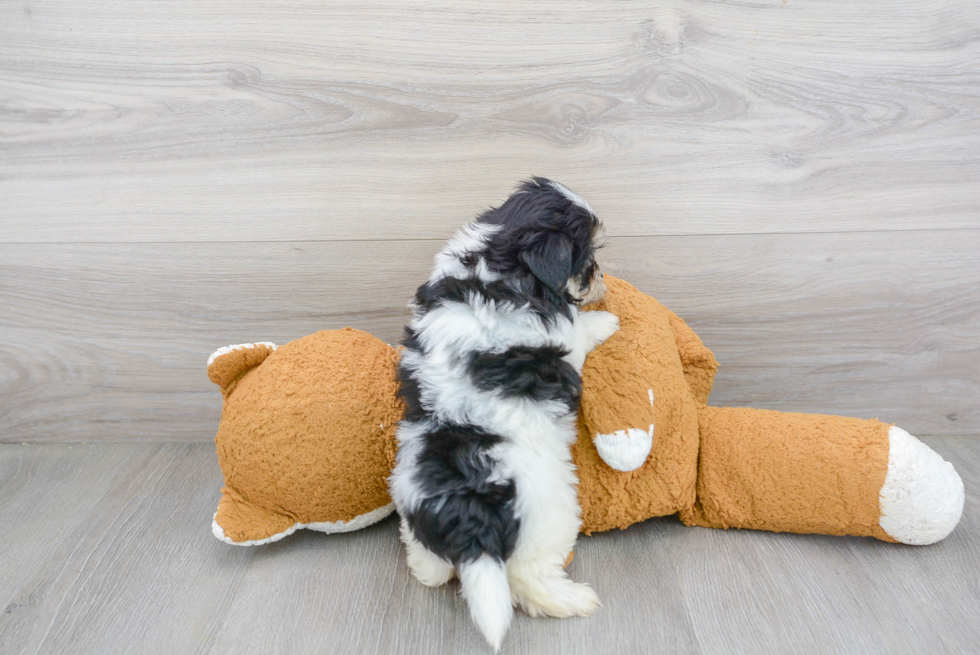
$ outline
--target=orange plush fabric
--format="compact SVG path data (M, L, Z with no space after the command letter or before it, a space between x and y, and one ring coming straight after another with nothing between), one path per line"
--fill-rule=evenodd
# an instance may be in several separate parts
M888 426L876 421L706 406L717 365L711 352L679 317L628 283L606 275L607 295L600 307L619 315L621 328L585 360L578 441L571 447L578 474L584 533L620 528L648 518L678 513L688 525L865 535L891 540L878 525L878 496L888 468ZM362 527L391 511L386 481L394 461L394 432L404 409L396 397L397 351L368 334L350 328L314 334L279 347L261 344L223 349L214 355L207 371L226 399L216 444L226 483L214 523L215 535L231 543L250 544L275 540L302 526L331 532ZM609 444L648 445L634 464L615 470L608 465ZM601 458L596 443L606 448Z
M685 524L719 528L737 527L774 531L869 536L888 541L895 541L880 528L879 492L885 480L889 454L888 423L837 416L788 413L757 409L704 407L700 414L701 442L701 463L698 475L698 501L679 515Z
M347 522L391 503L385 480L395 460L394 432L404 410L396 395L396 353L391 347L367 333L348 328L335 331L320 331L274 350L264 345L233 350L216 358L209 367L209 376L221 385L226 399L216 441L218 459L225 476L225 486L215 519L229 539L236 542L268 539L298 523Z
M588 358L583 374L583 394L579 440L572 449L580 477L579 497L585 532L622 528L644 519L678 512L686 524L720 528L734 527L780 531L871 536L894 542L879 526L879 492L885 480L889 455L888 424L846 417L788 413L744 408L714 408L706 406L717 367L714 357L682 319L633 286L606 275L609 292L601 308L619 315L622 328ZM652 450L641 467L623 473L604 465L593 443L598 434L645 426L648 420L654 424ZM648 401L647 390L652 390L653 406Z
M594 308L612 312L620 318L620 330L589 355L583 369L583 393L579 419L579 438L571 450L579 473L579 500L582 510L583 530L587 533L625 527L647 518L672 514L694 503L699 444L698 404L692 394L679 353L670 312L654 299L622 280L606 275L607 297ZM635 470L623 472L612 469L601 460L593 442L597 434L609 434L632 427L647 431L653 425L653 445L645 463Z

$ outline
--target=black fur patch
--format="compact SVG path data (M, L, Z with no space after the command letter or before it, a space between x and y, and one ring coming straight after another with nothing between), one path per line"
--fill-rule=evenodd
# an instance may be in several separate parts
M498 304L509 303L517 307L526 306L545 320L551 320L559 314L571 319L571 312L567 302L549 290L544 293L535 293L535 287L540 285L536 280L520 279L513 279L508 282L502 280L486 283L475 277L461 278L445 277L419 287L414 300L418 313L424 314L443 303L448 302L467 303L468 296L472 295Z
M498 208L492 209L479 216L477 222L501 226L499 230L489 237L483 254L489 270L524 280L524 285L531 294L552 303L574 304L575 300L565 290L566 283L573 277L581 275L592 259L594 250L592 242L593 233L599 224L598 219L588 210L571 201L546 179L535 177L525 183Z
M593 256L581 274L581 278L586 281L591 281L595 275L597 267L597 263Z
M427 416L427 411L422 407L420 386L413 372L399 362L397 372L399 387L397 394L405 406L404 420L416 422L424 420Z
M581 379L571 364L560 358L568 354L566 350L555 346L534 347L528 346L514 346L501 353L489 353L475 352L470 355L468 371L476 386L483 390L499 390L504 397L526 397L536 401L559 400L567 405L570 412L577 411L581 395Z
M406 349L412 350L425 355L425 350L415 330L409 326L404 327L405 336L401 343Z
M522 262L526 264L531 273L549 289L557 295L564 295L566 285L573 273L573 245L571 239L562 232L548 232L534 242L530 248L521 252L519 257Z
M499 230L488 236L483 248L460 255L460 261L472 274L465 278L446 277L418 287L415 298L417 311L423 314L444 302L467 302L467 297L472 294L497 303L511 303L518 307L527 306L548 323L560 315L571 319L571 307L577 300L567 292L566 285L571 278L578 277L587 285L591 280L595 265L592 239L599 220L586 209L570 201L546 179L537 177L526 182L498 208L489 210L477 218L477 222L499 226ZM482 259L487 269L501 276L501 280L485 283L473 273Z
M425 446L417 462L416 481L426 498L417 509L405 517L415 536L427 549L457 565L487 554L500 561L508 559L516 544L520 523L515 514L516 485L512 479L503 483L489 481L495 464L487 451L503 439L474 426L442 425L424 436Z

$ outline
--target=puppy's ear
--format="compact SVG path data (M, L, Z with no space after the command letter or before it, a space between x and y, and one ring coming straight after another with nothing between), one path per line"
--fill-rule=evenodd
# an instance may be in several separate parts
M564 234L559 232L546 232L543 237L527 249L520 253L520 260L526 264L536 278L553 291L561 295L572 274L573 256L573 248L571 240Z

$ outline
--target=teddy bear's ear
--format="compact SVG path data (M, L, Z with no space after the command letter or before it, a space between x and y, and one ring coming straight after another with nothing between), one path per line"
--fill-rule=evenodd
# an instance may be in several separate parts
M243 374L249 370L261 364L278 347L272 342L260 342L258 343L240 344L223 347L212 353L209 358L207 368L209 379L220 387L224 397L227 397Z
M703 343L696 333L676 314L670 310L666 310L674 334L684 373L687 382L695 399L702 405L707 404L714 378L718 368L718 364L713 354Z

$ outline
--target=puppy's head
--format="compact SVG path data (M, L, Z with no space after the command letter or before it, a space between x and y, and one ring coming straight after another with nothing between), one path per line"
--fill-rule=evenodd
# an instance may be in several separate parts
M580 306L601 300L605 293L605 285L595 255L603 240L602 224L585 201L562 185L540 177L536 177L525 183L499 208L488 211L479 218L479 222L500 226L488 245L488 265L497 272L509 276L524 276L537 281L536 285L545 295L553 294L564 301Z

